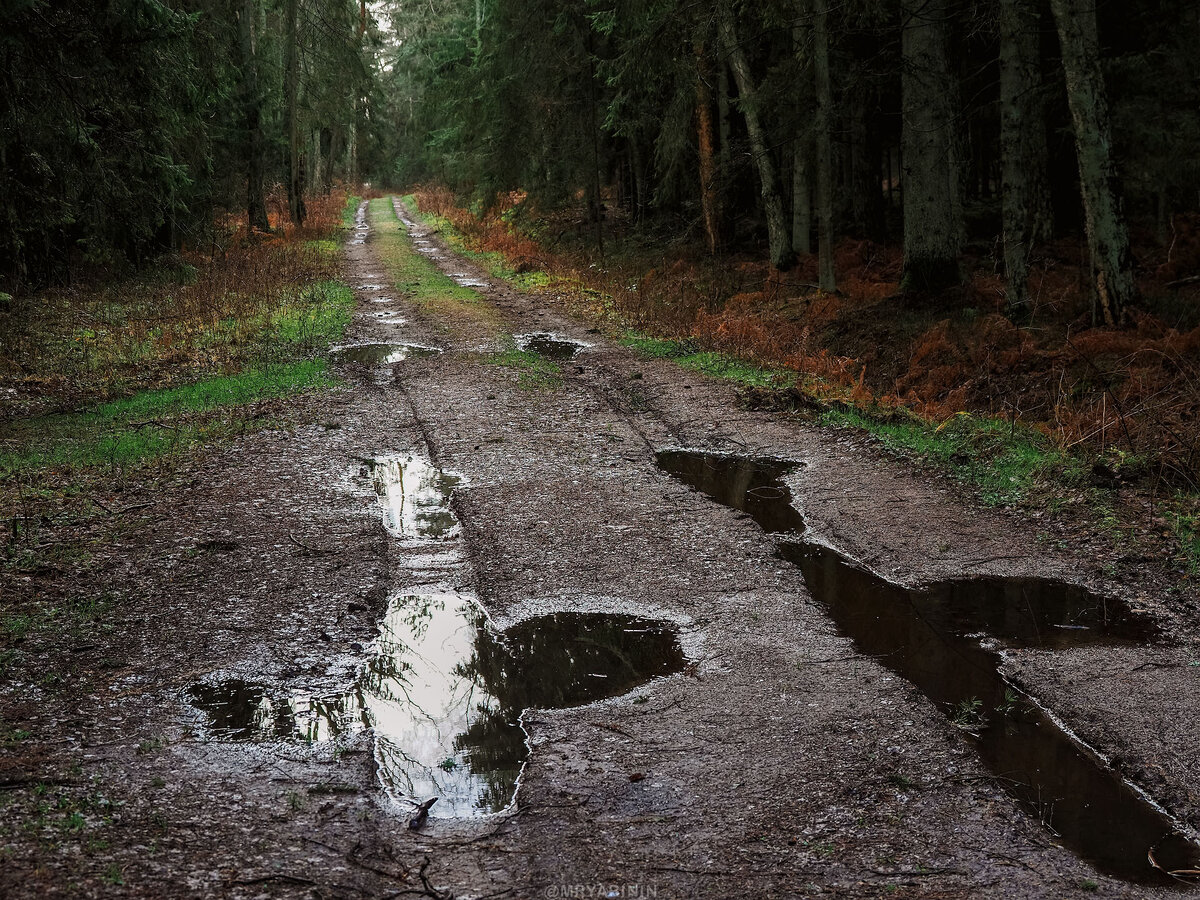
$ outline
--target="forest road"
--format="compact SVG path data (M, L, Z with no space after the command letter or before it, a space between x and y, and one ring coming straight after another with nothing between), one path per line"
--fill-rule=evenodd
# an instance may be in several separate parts
M1008 651L1005 671L1182 818L1194 819L1200 736L1188 624L1154 600L1153 585L1107 585L1091 551L1060 540L1048 521L965 506L944 486L872 451L857 438L780 413L747 411L730 386L630 352L570 316L551 294L516 292L459 256L404 207L387 198L371 202L359 241L346 247L346 278L359 296L342 389L296 402L292 426L258 433L197 464L188 488L159 503L152 531L129 538L107 573L136 599L124 627L124 664L107 682L40 711L41 769L111 804L105 846L84 857L47 852L42 837L11 848L0 879L4 896L86 895L278 897L771 897L1175 895L1166 881L1113 877L1071 850L1009 793L944 706L846 636L754 517L716 502L659 468L656 454L672 447L796 462L784 480L813 540L897 584L914 585L967 575L1060 577L1101 589L1144 611L1170 639ZM404 619L414 596L459 615L436 645L457 663L449 681L479 690L455 709L478 727L456 734L443 697L386 694L410 672L442 665L436 651L388 657L389 643L416 646L435 627ZM648 666L618 697L588 686L572 698L556 695L555 674L578 679L596 634L628 642L628 667ZM403 779L419 769L461 793L434 804L423 827L410 829ZM450 750L441 774L387 737L416 728ZM559 701L524 713L519 739L501 718L528 697ZM508 798L527 735L528 750L514 804ZM422 274L413 250L445 275Z

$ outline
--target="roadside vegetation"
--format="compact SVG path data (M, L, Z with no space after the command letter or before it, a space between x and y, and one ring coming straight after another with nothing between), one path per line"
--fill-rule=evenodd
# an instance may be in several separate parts
M972 307L906 306L898 301L898 251L846 242L838 248L844 271L855 271L837 294L815 290L804 267L784 275L751 256L700 259L688 247L647 253L636 229L610 236L603 261L586 242L552 241L546 236L566 231L562 222L499 206L479 216L444 188L423 187L410 200L451 245L517 286L560 297L636 352L736 383L748 404L797 411L828 427L852 428L870 434L888 451L967 483L987 505L1043 507L1054 513L1080 512L1121 542L1136 534L1151 539L1184 576L1200 573L1200 494L1197 490L1198 441L1195 342L1200 314L1152 283L1144 286L1148 300L1137 330L1081 329L1076 321L1077 299L1055 261L1048 260L1039 275L1046 300L1031 321L1016 325L1004 316L986 275L975 277Z
M461 285L442 271L428 258L417 251L406 229L396 215L389 198L372 200L369 211L373 232L374 248L387 269L392 285L408 298L443 316L469 315L475 318L490 319L499 327L499 319L477 291L469 287Z
M16 647L40 634L42 625L92 620L78 599L25 603L22 575L82 574L108 539L133 526L139 513L152 505L154 488L174 476L178 463L196 452L266 426L287 424L293 417L281 399L337 384L327 364L329 346L342 338L351 316L353 292L337 280L340 240L359 200L339 192L310 203L310 216L304 229L280 228L268 237L228 223L221 245L183 254L133 276L27 294L13 299L0 315L0 504L0 583L12 587L0 609L0 664L12 664Z

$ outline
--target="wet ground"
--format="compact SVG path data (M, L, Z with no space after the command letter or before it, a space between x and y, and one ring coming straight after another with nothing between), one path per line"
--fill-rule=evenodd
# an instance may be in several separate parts
M1019 515L983 511L844 435L741 407L730 387L631 354L597 337L547 296L511 292L456 256L400 205L377 202L347 245L347 277L361 300L346 357L344 390L295 402L287 428L262 433L198 462L184 485L156 496L108 560L101 587L119 596L110 632L50 651L74 661L82 675L66 688L11 681L0 696L6 723L32 735L1 746L5 896L465 897L1172 896L1185 894L1194 851L1200 724L1194 600L1037 510ZM417 249L460 283L475 282L484 302L428 307L397 290L377 247L401 216ZM520 349L566 361L560 378L534 384L487 354L515 343Z

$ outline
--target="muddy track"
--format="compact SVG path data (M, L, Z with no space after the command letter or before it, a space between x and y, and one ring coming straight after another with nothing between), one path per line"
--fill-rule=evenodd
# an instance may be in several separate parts
M1004 650L1003 670L1186 824L1200 823L1193 785L1199 774L1194 612L1147 573L1140 581L1107 581L1103 550L1078 544L1049 521L985 512L960 502L947 487L881 458L851 436L817 430L784 415L745 411L729 386L631 355L569 317L549 296L519 293L486 278L403 212L415 241L446 271L477 282L485 302L431 309L395 292L371 234L347 247L347 279L360 295L353 342L404 343L443 350L379 365L345 362L348 387L294 404L291 428L259 434L197 464L186 485L161 498L110 560L102 583L123 597L116 629L92 655L120 662L56 694L26 683L6 687L4 717L35 733L20 752L3 747L8 822L0 894L46 895L380 897L386 896L629 897L939 896L1174 895L1172 885L1113 877L1062 845L983 762L972 738L920 689L845 635L754 516L714 501L658 467L655 452L674 447L798 462L785 481L811 539L897 585L914 586L974 575L1067 578L1121 601L1160 633L1154 640ZM586 706L528 711L521 720L531 748L514 806L481 818L432 818L419 831L407 828L411 807L379 790L380 746L370 729L318 741L214 739L193 688L241 679L277 696L343 696L359 676L392 596L433 586L471 594L501 629L553 612L622 614L673 623L690 658L685 670ZM463 479L449 505L462 531L454 546L397 540L380 526L379 500L363 461L413 451ZM561 381L530 387L517 370L488 361L507 333L551 332L588 346L562 365ZM38 828L22 828L42 802L28 780L47 779L71 803L88 803L90 849L43 817Z

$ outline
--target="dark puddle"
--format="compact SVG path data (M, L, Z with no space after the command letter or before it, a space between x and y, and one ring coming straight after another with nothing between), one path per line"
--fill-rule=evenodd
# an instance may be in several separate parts
M498 633L471 594L451 589L425 589L393 595L380 626L380 634L351 691L330 697L276 694L241 679L193 686L191 702L208 715L208 730L216 737L231 740L299 740L316 742L373 729L378 776L389 797L414 804L438 796L431 816L475 816L499 811L510 805L528 749L519 717L527 708L565 708L620 695L653 678L682 670L686 661L671 624L620 615L566 613L529 619ZM449 502L462 477L442 471L415 452L366 460L359 472L378 496L384 528L406 549L435 557L440 550L453 548L461 529Z
M587 346L583 344L554 334L541 332L519 335L515 338L519 348L523 351L536 353L546 358L558 360L571 360Z
M361 364L371 366L380 366L393 364L411 358L425 358L437 356L443 352L442 349L412 344L371 343L338 348L333 351L334 358L340 362Z
M973 739L980 755L1002 786L1062 839L1065 844L1112 876L1140 882L1168 881L1165 871L1194 870L1200 862L1200 848L1181 832L1178 824L1060 725L1049 712L1001 676L995 641L1011 647L1061 648L1084 645L1141 642L1154 635L1152 627L1125 605L1064 583L1038 579L977 578L943 582L924 589L905 589L864 570L830 549L799 539L804 526L782 478L798 464L776 460L752 460L686 451L666 451L657 455L660 468L718 501L750 514L766 531L782 534L781 555L801 568L809 590L862 653L872 656L919 688ZM1162 870L1147 861L1150 852Z

